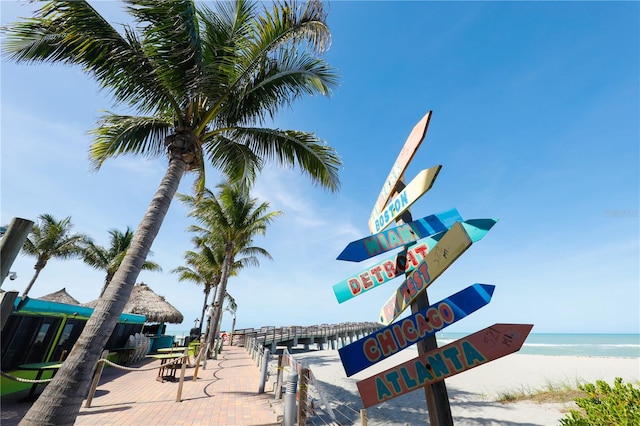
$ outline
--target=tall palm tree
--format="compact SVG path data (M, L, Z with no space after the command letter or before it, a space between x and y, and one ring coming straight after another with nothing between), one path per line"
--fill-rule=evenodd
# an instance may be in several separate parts
M115 229L109 230L110 239L110 243L108 248L98 245L92 241L88 242L83 252L83 259L85 263L95 269L106 271L105 281L102 289L100 293L101 298L122 262L131 244L134 233L128 226L124 232ZM161 267L156 263L145 259L142 268L143 270L154 271L162 271Z
M297 166L316 183L334 192L339 186L338 172L341 162L335 150L311 133L265 127L265 122L306 95L329 95L338 82L337 74L320 56L329 46L330 34L322 1L271 3L262 10L257 4L243 0L216 2L213 7L190 0L124 0L131 22L119 32L86 1L47 1L30 19L22 19L3 28L2 50L7 58L20 63L58 63L78 66L89 75L122 106L138 115L104 114L91 134L95 137L89 151L94 166L98 168L109 158L130 154L151 157L168 156L167 170L135 234L127 254L65 363L23 419L22 424L73 424L89 387L93 368L127 301L180 182L185 172L196 172L198 188L204 188L205 163L235 179L252 180L267 161L289 166Z
M203 285L204 298L200 322L200 332L201 332L211 290L215 288L219 282L220 276L219 271L222 263L222 259L216 256L222 254L219 250L217 252L202 242L199 252L193 251L188 251L184 253L185 263L189 266L180 266L170 271L178 274L178 281L188 281Z
M219 329L228 280L233 270L233 265L240 250L246 250L255 235L265 235L267 227L283 212L279 211L268 212L269 206L267 202L258 203L258 199L250 197L247 187L242 185L228 183L218 184L219 192L217 196L210 191L205 189L199 197L179 196L183 201L192 207L189 215L197 220L202 226L195 225L189 228L194 232L198 232L202 238L224 247L224 257L219 284L214 299L214 314L211 321L212 325L206 343L211 344Z
M171 271L179 275L179 281L188 281L203 285L204 298L200 322L200 332L202 331L203 323L208 304L209 295L211 291L216 288L220 281L224 253L221 246L212 246L205 240L196 236L193 240L197 247L198 251L188 251L184 253L185 263L189 266L180 266ZM259 266L259 261L255 254L259 252L266 258L271 259L270 254L265 250L255 247L250 247L241 249L239 254L247 256L236 260L231 271L232 276L236 274L238 270L250 266Z
M72 228L71 217L67 217L61 220L56 220L51 214L44 214L39 216L39 222L34 224L23 246L23 252L28 255L36 257L37 260L34 266L35 272L31 280L22 294L23 299L27 296L42 270L51 258L67 259L81 256L86 243L90 243L89 237L83 234L76 233L72 233Z

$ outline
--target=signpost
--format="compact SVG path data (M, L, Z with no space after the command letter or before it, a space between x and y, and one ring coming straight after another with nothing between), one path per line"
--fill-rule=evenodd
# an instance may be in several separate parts
M339 349L339 353L343 366L348 377L382 360L387 358L462 319L489 303L496 286L484 284L475 284L395 323L381 329L365 337Z
M406 169L426 135L427 130L432 112L430 110L414 127L407 139L394 164L389 174L384 183L371 215L376 216L380 213L393 193L398 182L403 175Z
M339 304L385 283L404 273L405 279L380 312L380 321L385 327L339 350L346 375L350 376L414 344L418 347L419 357L357 383L365 408L419 388L424 388L430 425L454 426L445 382L445 378L519 350L533 326L517 324L496 324L441 348L437 344L435 333L489 303L495 286L478 283L429 307L427 287L475 242L480 240L497 223L496 219L477 219L464 221L455 209L413 221L409 207L431 188L441 168L437 166L421 171L405 188L404 173L425 136L431 115L430 110L413 129L388 175L371 213L368 225L372 235L348 244L337 259L358 262L402 246L401 251L334 285L333 289ZM409 305L412 315L393 323ZM397 227L384 230L392 221L396 221Z
M432 187L442 166L439 165L431 168L422 170L404 189L391 199L389 203L379 214L371 216L368 223L369 228L372 234L377 233L383 230L393 221L409 208L416 201Z
M408 276L382 308L380 312L379 322L385 325L389 324L399 316L430 285L461 255L476 241L482 238L497 221L492 219L484 219L467 222L482 223L486 228L482 229L468 223L457 223L446 232L432 250L428 253L426 257Z
M418 357L358 382L357 386L365 408L375 405L444 379L515 352L521 348L533 325L523 324L495 324L438 349L422 354Z
M451 209L444 212L428 216L381 232L349 243L342 252L338 255L337 259L341 260L358 262L388 251L401 247L432 235L446 231L457 222L463 220L456 209Z

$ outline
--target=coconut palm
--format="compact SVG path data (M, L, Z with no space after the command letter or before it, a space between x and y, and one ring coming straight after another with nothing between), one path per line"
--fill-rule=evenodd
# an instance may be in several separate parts
M219 250L216 252L203 243L200 247L200 252L188 251L184 253L185 263L189 266L180 266L170 271L178 274L178 281L188 281L203 285L204 298L200 322L200 332L201 332L211 290L215 288L219 282L220 273L219 272L223 260L216 256L222 254Z
M117 270L120 266L129 247L133 238L133 232L128 226L124 233L116 229L109 230L110 240L109 248L102 247L92 241L88 242L83 252L83 259L85 263L95 269L106 271L105 281L102 289L100 293L101 298ZM156 263L145 259L142 268L143 270L154 271L162 271L161 267Z
M85 243L90 243L89 237L83 234L76 233L72 233L72 228L71 217L67 217L61 220L57 220L51 214L44 214L39 216L39 222L34 224L23 246L23 252L30 256L36 257L37 260L34 266L35 272L33 276L22 295L23 299L27 296L42 270L51 258L68 259L81 256L84 248Z
M200 237L195 237L193 240L197 247L198 251L188 251L184 253L185 263L189 266L180 266L171 271L179 275L179 281L188 281L203 285L204 298L202 311L200 321L200 333L202 330L204 318L209 301L208 301L211 290L215 289L220 281L221 272L223 261L224 253L220 246L213 247ZM255 255L259 252L265 257L271 259L270 254L265 250L254 247L240 250L240 255L248 255L235 261L231 273L232 276L236 274L238 270L250 266L259 266L259 261Z
M246 187L236 184L225 183L218 185L219 193L216 197L211 191L205 189L202 195L196 198L180 195L181 200L192 207L189 215L197 220L202 226L195 225L191 226L190 230L197 233L204 239L224 247L224 258L221 271L220 281L214 299L214 314L211 320L212 326L207 337L207 342L210 346L219 329L224 299L227 293L226 288L237 256L240 251L247 251L248 246L256 235L265 235L267 227L283 212L279 211L268 212L269 205L266 201L259 204L257 198L251 198ZM255 247L249 250L263 250Z
M150 157L168 156L167 170L134 236L129 250L71 353L56 376L23 419L23 424L73 424L88 390L94 366L123 309L184 174L194 171L198 188L204 188L204 166L210 165L234 179L252 180L267 162L298 167L317 184L332 191L339 187L338 171L341 161L334 150L312 133L272 128L264 125L281 110L308 95L329 95L338 80L335 71L320 57L331 41L325 11L320 1L271 3L262 10L257 4L243 0L216 2L213 7L190 0L163 1L141 0L124 0L131 22L118 31L86 1L47 1L29 19L22 19L3 28L2 50L6 58L21 63L56 63L77 66L87 73L124 108L133 115L106 112L91 133L95 137L89 151L93 164L97 169L108 159L126 154Z

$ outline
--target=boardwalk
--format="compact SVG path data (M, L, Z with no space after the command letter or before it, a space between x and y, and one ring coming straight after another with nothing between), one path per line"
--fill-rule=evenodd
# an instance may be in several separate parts
M178 382L156 382L157 370L128 372L113 368L105 369L91 408L82 408L75 425L212 425L247 426L278 425L277 416L270 404L271 394L258 394L260 371L243 347L225 346L218 360L208 360L206 370L200 369L197 382L192 382L194 368L187 368L181 403L176 401ZM16 398L23 395L2 398L2 416L0 422L3 426L16 426L28 409L30 404L16 402ZM147 367L159 364L157 360L151 361L147 360L137 363L135 367Z

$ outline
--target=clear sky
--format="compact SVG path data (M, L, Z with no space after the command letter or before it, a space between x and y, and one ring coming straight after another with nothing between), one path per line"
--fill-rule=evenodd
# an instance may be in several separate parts
M494 217L501 219L483 240L475 244L428 289L432 303L477 282L497 285L491 304L450 327L450 331L473 332L497 322L534 324L533 332L640 332L640 281L639 230L640 2L351 2L335 1L330 4L329 21L334 41L325 58L341 73L341 85L331 98L308 98L278 117L278 127L313 131L337 149L344 162L341 192L332 195L314 186L296 170L267 167L253 193L285 213L256 244L268 250L274 258L231 279L228 290L238 302L237 328L367 321L376 321L381 307L401 282L397 279L339 305L331 286L373 263L377 258L359 264L335 260L347 243L368 235L367 221L382 184L413 126L430 110L434 112L426 138L406 172L407 182L423 169L440 164L444 166L433 188L412 207L414 219L456 207L465 219ZM3 60L1 71L1 223L7 225L14 216L33 219L46 212L60 219L70 215L76 231L91 235L99 244L108 245L108 229L136 228L166 168L166 159L150 161L130 156L107 162L99 172L91 172L88 160L89 135L101 110L115 110L111 102L78 68L16 65ZM164 272L142 272L138 278L184 313L185 323L170 328L187 331L200 316L202 290L193 283L180 283L170 271L181 265L184 251L192 249L185 207L175 200L153 246L153 260L163 266ZM104 276L78 260L51 260L29 294L35 298L64 288L83 303L98 298ZM31 278L35 259L20 255L12 268L19 278L4 283L2 289L23 291ZM35 4L1 1L2 25L28 14ZM101 2L96 7L120 23L117 2ZM194 179L187 175L179 191L188 192ZM210 170L208 187L214 188L220 177ZM222 327L230 328L228 313Z

